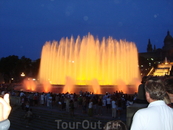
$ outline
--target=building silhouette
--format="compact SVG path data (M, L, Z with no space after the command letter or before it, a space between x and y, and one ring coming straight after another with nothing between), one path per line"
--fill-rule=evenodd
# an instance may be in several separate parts
M164 43L162 48L160 48L156 49L156 46L151 43L150 39L148 40L147 49L146 47L146 52L142 53L139 53L139 56L141 56L145 58L152 58L156 61L160 61L160 62L164 60L165 58L166 56L168 60L168 61L172 62L173 60L173 37L171 36L169 31L168 30L167 34L164 39L163 42Z
M172 65L173 63L173 37L171 36L169 31L168 31L166 36L165 37L163 41L163 47L161 48L156 48L156 46L151 43L150 39L149 38L148 43L146 48L146 52L142 53L139 53L139 60L140 64L139 62L141 72L141 76L142 74L143 76L148 74L150 70L155 68L155 70L158 69L159 65L164 63L166 58L167 62L167 63ZM172 70L171 72L171 76L173 74Z

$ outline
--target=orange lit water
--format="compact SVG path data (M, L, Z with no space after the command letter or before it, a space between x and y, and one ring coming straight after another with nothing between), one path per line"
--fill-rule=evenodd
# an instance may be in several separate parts
M52 85L47 81L42 82L41 84L34 80L32 79L34 78L25 78L22 83L22 87L16 88L19 90L25 91L36 92L47 92L45 93L50 92L52 91Z
M107 38L103 38L101 42L96 38L89 34L81 39L79 36L75 40L73 37L69 38L62 38L60 41L46 42L42 49L40 66L39 77L40 82L48 82L51 84L57 84L64 85L64 89L63 92L75 92L75 85L86 85L90 86L90 91L97 93L102 93L100 89L100 85L112 85L119 86L121 90L125 90L127 87L127 85L132 85L136 87L139 84L135 81L139 81L138 56L138 52L136 46L133 42L128 42L124 40L117 41L111 37Z

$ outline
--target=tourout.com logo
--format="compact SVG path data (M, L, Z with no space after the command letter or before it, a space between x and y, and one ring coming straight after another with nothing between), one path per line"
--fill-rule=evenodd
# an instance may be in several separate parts
M93 122L87 120L79 121L70 122L59 120L55 120L55 121L57 124L57 129L63 129L65 130L70 129L68 130L72 129L76 129L74 130L79 129L85 129L100 130L98 129L103 130L102 124L103 125L101 121L97 120L99 121Z
M88 120L78 121L78 122L76 121L70 122L59 120L55 120L55 121L57 124L57 129L74 130L72 129L78 130L76 129L81 129L86 130L84 129L99 130L113 130L111 129L116 130L127 130L127 125L126 127L125 123L120 120L116 120L108 121L105 125L99 120L95 122L90 121Z

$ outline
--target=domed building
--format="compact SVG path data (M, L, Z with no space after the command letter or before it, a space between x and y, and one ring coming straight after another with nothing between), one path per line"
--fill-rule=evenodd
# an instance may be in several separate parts
M169 31L168 31L166 36L165 37L163 43L164 41L164 44L162 48L157 48L157 50L154 44L154 47L150 41L150 39L148 40L147 49L146 48L147 52L141 53L139 53L139 57L140 56L147 58L153 58L157 61L162 61L166 58L164 57L167 57L168 61L173 61L173 37L171 36Z
M167 58L169 61L173 61L173 37L171 36L169 31L168 30L167 35L164 40L164 46L162 48L163 54L166 58L167 56Z
M154 70L159 67L159 65L163 63L164 65L165 61L165 57L167 59L167 63L172 65L173 65L173 37L171 36L169 31L168 31L166 36L165 37L163 41L164 43L162 48L158 48L156 49L155 45L153 46L149 38L147 46L146 50L148 51L144 53L139 53L139 61L141 73L141 75L146 75L146 73L148 73L153 67L153 72L154 74ZM171 76L173 73L171 70ZM152 73L150 73L151 74L152 76ZM171 69L172 70L172 66Z

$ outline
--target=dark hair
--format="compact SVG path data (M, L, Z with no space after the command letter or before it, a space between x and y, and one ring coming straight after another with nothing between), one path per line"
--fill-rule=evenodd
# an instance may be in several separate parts
M120 120L116 120L118 121L111 121L107 122L105 126L104 125L104 130L127 130L127 126L124 124L126 123L124 123Z
M154 99L155 100L163 100L166 94L166 90L164 85L162 81L158 79L153 80L152 78L152 80L148 80L145 85L145 89L147 93L148 92L150 96L150 98Z
M146 76L145 75L142 79L141 83L144 84L146 83L148 77Z
M171 94L173 94L173 78L169 78L164 81L166 91Z

